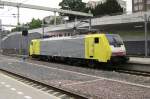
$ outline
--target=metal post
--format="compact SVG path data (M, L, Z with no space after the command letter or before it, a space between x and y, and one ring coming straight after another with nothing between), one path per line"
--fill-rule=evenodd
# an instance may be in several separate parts
M27 48L26 52L26 56L28 56L29 52L28 50L29 48L29 36L27 34L26 39L26 44L27 42L26 48ZM26 58L26 57L25 56L25 58Z
M17 25L20 25L20 9L18 5L17 8ZM19 53L21 56L22 52L22 34L20 39L21 41L19 44Z
M44 18L42 21L42 29L43 39L44 37Z
M20 48L20 55L22 55L22 48L23 36L21 34L21 38L19 39L21 39Z
M91 31L91 25L92 27L91 21L91 17L89 20L89 31Z
M146 13L144 16L145 22L144 20L145 28L145 57L149 56L148 55L148 43L147 32L147 28L148 18Z
M18 5L17 7L17 25L21 24L20 23L20 9Z
M57 22L56 17L56 12L54 12L54 25L56 25L56 20Z
M77 17L75 17L75 21L74 19L75 25L77 22Z
M90 17L89 20L89 31L91 31L91 25L92 27L91 19ZM91 14L91 10L90 9L88 13Z
M77 34L76 33L76 29L77 17L75 16L74 22L74 26L73 35Z

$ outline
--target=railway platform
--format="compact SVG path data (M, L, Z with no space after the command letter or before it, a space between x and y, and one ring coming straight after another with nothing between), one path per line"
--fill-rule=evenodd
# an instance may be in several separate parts
M139 64L143 64L150 65L150 58L146 58L136 57L130 57L130 59L129 63Z
M10 77L0 72L0 99L60 99L56 97L42 91L38 90L37 89L27 85L21 82L17 81L17 80Z
M51 63L40 64L40 62L36 62L22 61L18 59L14 59L6 57L0 57L0 69L6 70L20 75L32 79L34 79L43 83L65 90L75 93L84 95L92 99L149 99L150 97L150 77L145 77L135 76L127 74L122 74L114 72L110 72L91 70L93 69L84 69L75 67L67 66L61 64L57 64ZM92 73L93 71L93 74L89 74Z

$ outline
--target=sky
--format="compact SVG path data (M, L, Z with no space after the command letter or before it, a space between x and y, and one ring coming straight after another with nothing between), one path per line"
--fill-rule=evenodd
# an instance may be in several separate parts
M44 11L36 10L21 8L20 11L20 23L25 23L30 22L32 18L38 19L37 18L41 19L45 17L50 15L54 15L54 13L52 12ZM17 18L16 16L17 12L17 8L13 7L7 7L5 6L4 8L0 9L0 19L2 20L2 24L12 25L16 25L17 23ZM2 1L17 2L21 3L30 4L44 6L54 8L61 8L57 5L59 5L59 2L63 1L61 0L0 0ZM127 1L127 11L130 12L132 11L132 0L125 0L123 1ZM7 28L9 27L2 27L5 29L11 29L11 27ZM84 2L88 2L90 0L81 0ZM91 0L94 1L99 1L97 0Z

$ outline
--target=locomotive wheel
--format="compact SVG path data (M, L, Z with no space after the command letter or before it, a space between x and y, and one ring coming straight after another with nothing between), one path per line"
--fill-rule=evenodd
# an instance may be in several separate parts
M87 63L88 67L93 68L95 67L95 62L91 60L90 59Z

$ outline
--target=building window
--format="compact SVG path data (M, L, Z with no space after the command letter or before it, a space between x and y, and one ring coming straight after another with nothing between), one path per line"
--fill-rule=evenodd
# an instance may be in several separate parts
M142 0L137 1L140 3L141 3L144 1Z
M150 0L147 0L147 4L149 4L150 4ZM149 5L149 6L150 6L150 5Z
M134 6L134 10L137 11L138 11L138 6Z
M138 3L138 0L134 0L134 4Z
M150 10L150 5L148 5L147 8L147 10Z
M143 5L139 5L139 10L143 10Z

